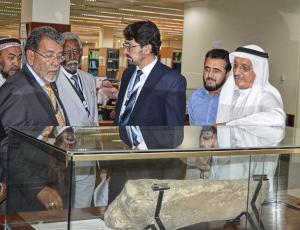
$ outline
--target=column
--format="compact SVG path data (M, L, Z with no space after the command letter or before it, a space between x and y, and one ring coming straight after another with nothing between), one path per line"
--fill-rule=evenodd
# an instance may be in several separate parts
M100 28L99 33L99 48L114 48L114 42L113 29L111 28Z
M27 34L29 34L32 29L36 27L41 26L48 25L53 27L60 32L70 31L70 0L50 0L52 1L46 0L22 0L21 19L21 30L27 28ZM20 36L22 39L26 37Z

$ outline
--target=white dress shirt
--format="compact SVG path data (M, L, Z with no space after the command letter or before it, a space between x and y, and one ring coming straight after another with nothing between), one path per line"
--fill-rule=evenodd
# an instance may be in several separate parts
M0 87L4 84L6 80L2 75L0 72Z
M143 73L140 77L140 81L138 83L138 90L135 102L136 102L143 87L150 73L154 67L157 61L157 58L155 58L155 60L146 66L142 69L141 69ZM123 114L125 110L126 106L125 104L129 97L130 97L129 90L130 92L132 88L135 81L136 76L139 69L138 65L137 67L136 65L136 70L131 78L126 91L125 96L123 100L120 115L120 119ZM135 104L133 107L134 108Z

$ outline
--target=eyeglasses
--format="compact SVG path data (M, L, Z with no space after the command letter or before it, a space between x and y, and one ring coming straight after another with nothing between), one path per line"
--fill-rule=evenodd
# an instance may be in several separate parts
M127 43L123 43L123 47L127 50L129 51L133 48L141 45L139 44L135 45L131 45Z
M71 54L74 56L80 55L81 53L81 49L70 49L72 50L67 50L63 52L63 55L66 56L71 56Z
M252 69L252 67L247 65L242 65L244 64L240 65L237 65L239 64L234 63L233 69L236 70L236 69L240 69L240 71L242 71L244 73L249 73Z
M46 62L50 62L56 59L57 61L61 63L62 62L66 59L65 58L63 55L56 55L56 56L52 54L45 55L37 51L33 51L38 54L46 60Z

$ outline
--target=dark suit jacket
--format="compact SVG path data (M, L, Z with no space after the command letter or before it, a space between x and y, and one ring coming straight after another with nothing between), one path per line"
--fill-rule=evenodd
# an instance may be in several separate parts
M52 106L51 102L49 98L43 89L31 74L27 68L20 71L14 76L10 78L5 82L0 89L0 116L1 122L4 128L11 127L37 126L41 126L58 125L57 121L55 117L55 112ZM68 119L66 119L66 123L68 123ZM62 107L64 106L60 104Z
M186 79L181 75L158 61L150 73L138 97L129 120L128 125L151 126L179 126L184 125L185 112L186 106ZM123 101L126 96L126 91L131 78L136 69L136 66L131 66L125 70L122 77L122 81L116 106L116 118L114 124L119 125L119 117Z
M184 179L186 171L186 164L180 159L174 158L176 159L159 159L137 160L114 161L107 165L107 169L110 177L108 202L111 203L122 190L125 184L128 180L141 179L145 179L149 178L154 179ZM183 127L148 127L140 127L140 130L146 145L148 147L149 151L161 149L173 149L182 143L183 139ZM125 127L119 126L119 134L122 141L131 147L132 145L126 131Z
M1 140L1 162L6 162L2 164L4 174L8 173L9 194L8 195L8 207L10 213L19 211L36 210L42 208L36 198L36 195L44 186L49 184L48 173L48 158L47 153L38 148L34 148L28 143L12 138L9 141L8 151L7 148L7 137ZM0 118L3 128L7 131L7 127L12 127L19 128L27 126L37 126L41 127L58 125L53 107L49 98L46 93L31 74L27 68L25 68L9 79L4 83L0 89ZM67 118L65 123L68 123Z

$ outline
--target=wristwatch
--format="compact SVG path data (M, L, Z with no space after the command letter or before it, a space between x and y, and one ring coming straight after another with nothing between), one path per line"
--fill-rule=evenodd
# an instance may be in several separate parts
M0 182L0 196L2 196L4 191L4 188L3 183Z

